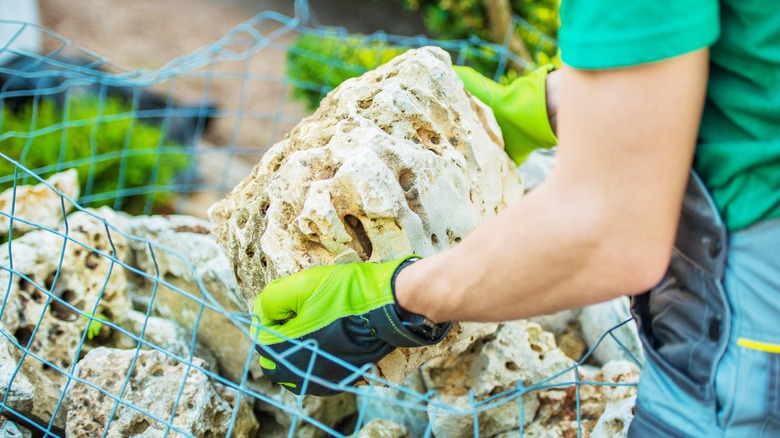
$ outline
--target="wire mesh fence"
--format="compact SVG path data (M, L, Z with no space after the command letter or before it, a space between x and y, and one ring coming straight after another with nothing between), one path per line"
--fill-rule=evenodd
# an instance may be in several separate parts
M307 107L290 99L296 93L318 102L346 72L354 76L370 68L295 42L310 36L340 48L356 37L343 29L319 26L304 1L298 1L293 18L268 11L238 26L220 40L154 70L125 68L35 24L0 20L7 39L0 48L0 288L3 298L0 308L0 413L6 433L15 433L10 427L24 427L37 436L346 436L383 427L397 436L506 436L557 433L608 435L624 431L610 420L628 418L640 360L630 344L630 321L616 320L572 360L560 351L574 335L564 326L555 337L530 321L494 325L458 359L438 358L400 383L380 378L374 366L358 368L329 355L312 342L292 342L296 346L274 358L279 364L300 348L339 362L352 373L344 382L326 382L311 374L312 368L296 370L306 381L341 389L345 395L330 398L296 397L263 378L252 341L253 320L228 262L210 234L205 210L246 176L265 151L307 114ZM449 51L455 63L480 63L500 78L510 63L525 63L503 46L479 40L445 41L377 33L360 37L360 44L371 49L375 65L401 50L435 44ZM281 74L269 65L297 59L300 65L315 65L315 75ZM592 358L606 342L628 362L607 364ZM44 52L27 50L14 43L37 33L51 49ZM500 356L502 341L525 346L520 354ZM505 379L484 390L484 378L500 374ZM580 323L572 313L562 318L570 325ZM364 384L354 387L347 383L360 376ZM613 318L627 318L627 312L612 312Z

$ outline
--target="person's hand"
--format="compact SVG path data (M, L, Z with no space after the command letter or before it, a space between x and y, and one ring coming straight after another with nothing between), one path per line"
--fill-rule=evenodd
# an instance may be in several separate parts
M516 79L508 85L501 85L485 77L470 67L454 66L456 72L469 92L491 108L502 131L505 144L505 151L516 164L521 164L534 149L554 146L558 143L554 131L557 114L558 78L556 73L550 73L552 66L544 66L525 76Z
M253 336L265 375L273 381L285 386L295 394L330 395L341 392L310 380L304 389L303 384L311 363L311 374L333 383L354 383L359 376L355 376L348 382L342 382L353 374L352 370L303 346L283 357L293 368L285 367L276 357L297 345L285 338L303 341L314 340L321 350L357 367L377 362L397 347L415 347L435 344L441 340L449 329L451 323L432 324L419 315L411 314L398 307L394 294L393 284L396 274L414 260L414 256L384 263L356 263L315 267L272 282L254 299L254 319L262 328L253 328Z

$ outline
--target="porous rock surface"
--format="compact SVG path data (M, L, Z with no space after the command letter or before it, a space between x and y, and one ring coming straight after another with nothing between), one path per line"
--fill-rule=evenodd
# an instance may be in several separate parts
M0 193L0 212L8 215L0 215L0 235L7 235L10 230L10 216L14 217L14 233L21 233L27 232L38 227L57 228L64 217L74 207L71 202L61 197L60 193L73 200L77 199L80 193L78 174L74 168L52 176L44 182L33 186L27 185L20 185L16 187L15 194L13 187Z
M202 372L170 357L159 351L140 351L134 364L135 350L120 350L101 347L93 350L76 365L75 375L91 384L73 382L68 389L69 404L66 430L67 436L100 436L108 426L107 436L193 436L206 438L227 436L237 399L235 394L220 384L212 381ZM242 437L252 436L258 428L258 423L251 411L251 405L244 396L240 401L234 429L231 436ZM198 367L206 368L208 364L195 357L191 362ZM117 407L116 398L121 396L121 400L134 407L121 404ZM143 410L165 422L158 421L138 409ZM170 431L167 427L167 423L174 427ZM92 385L103 390L98 392Z
M25 375L34 382L36 389L29 415L47 422L52 416L72 363L96 345L112 341L100 335L91 341L83 336L90 321L79 313L101 315L117 324L124 324L126 315L130 308L130 300L126 297L127 279L125 269L116 263L129 257L129 249L123 236L107 227L102 219L107 217L114 223L121 223L121 217L113 215L111 209L101 209L94 213L78 212L68 216L67 225L61 224L56 227L60 234L44 230L34 230L0 247L0 266L13 267L13 276L6 270L0 270L0 298L7 300L0 320L4 328L24 348L30 351L21 368ZM58 416L54 426L64 425Z
M135 300L145 300L144 306L148 306L152 291L155 295L152 305L154 313L175 321L188 330L196 332L198 341L214 353L221 373L234 382L240 382L248 363L252 376L263 376L256 360L247 361L247 355L253 354L252 344L249 336L243 332L241 323L231 320L229 314L245 312L244 303L228 260L210 233L211 225L209 221L182 215L166 216L147 216L127 217L125 232L139 239L128 241L134 253L134 265L144 272L146 276L137 276L131 287Z
M538 324L526 321L515 321L501 324L495 334L476 341L467 352L456 356L431 360L422 370L426 388L437 390L439 404L429 404L428 411L434 436L467 437L474 434L474 416L468 413L474 409L471 399L478 402L492 396L516 389L519 382L526 388L539 384L559 386L541 390L529 390L522 395L524 433L529 436L545 436L556 437L577 436L577 395L573 363L556 345L552 334L543 330ZM603 436L604 431L616 431L624 434L633 416L631 409L636 391L635 386L617 386L582 384L579 393L581 409L582 429L587 436ZM516 436L520 426L520 419L518 401L510 398L493 408L479 412L477 420L480 436ZM607 363L602 369L586 366L577 367L580 382L604 382L626 384L636 384L640 370L632 363L625 361Z
M363 261L382 262L413 253L426 257L455 245L473 229L493 217L524 191L514 165L505 155L499 129L490 109L466 93L445 51L428 47L408 52L366 74L344 82L324 99L316 113L296 126L285 140L273 146L249 175L225 199L213 205L208 214L215 225L213 231L228 257L249 306L268 281L317 265ZM457 339L493 330L457 325L440 345L412 350L400 350L379 363L380 376L398 382L430 358L459 352L468 342L455 345Z

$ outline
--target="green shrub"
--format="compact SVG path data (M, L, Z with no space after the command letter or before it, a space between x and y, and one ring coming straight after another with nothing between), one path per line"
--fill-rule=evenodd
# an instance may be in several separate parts
M287 76L294 86L292 92L293 97L304 102L309 111L315 111L324 95L345 80L359 75L389 61L409 49L394 47L383 42L373 40L361 35L345 36L333 33L320 35L314 34L301 34L287 50Z
M109 98L100 103L97 98L78 97L70 100L65 111L48 99L36 105L30 104L15 112L4 106L0 123L0 151L45 179L55 173L71 168L78 169L81 188L81 199L84 204L95 207L105 205L135 213L145 212L172 201L175 190L164 186L173 183L175 176L189 166L189 156L181 146L165 144L161 127L135 119L131 109L121 100ZM14 185L15 165L0 157L0 192ZM19 169L17 184L38 184L29 174Z

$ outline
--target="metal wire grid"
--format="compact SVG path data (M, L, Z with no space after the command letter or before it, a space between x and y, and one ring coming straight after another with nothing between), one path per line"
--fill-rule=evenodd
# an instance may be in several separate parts
M12 183L11 207L0 213L10 224L0 268L0 290L5 290L0 315L6 316L13 286L23 281L44 297L43 311L25 343L3 328L2 337L12 348L17 362L0 403L0 414L14 419L43 436L63 436L64 430L55 424L67 402L66 388L77 383L88 386L115 402L102 436L107 436L118 409L132 409L165 426L163 435L193 436L173 421L191 369L235 391L236 398L226 436L232 436L242 399L256 400L290 414L293 420L286 434L292 438L303 424L311 425L334 437L347 435L304 412L302 396L293 409L249 385L251 364L258 359L251 347L234 361L244 364L241 379L229 379L194 360L203 312L216 312L240 330L247 339L251 339L252 315L224 307L207 288L187 254L180 254L149 239L137 237L116 226L87 206L103 199L145 195L144 212L152 212L154 193L168 192L180 195L179 208L187 204L189 195L210 191L223 193L233 187L230 168L238 160L254 160L300 118L284 112L289 85L314 88L324 95L329 89L321 84L292 84L284 77L254 74L247 68L249 59L270 50L286 50L285 36L296 33L349 35L345 30L318 26L305 1L297 1L295 18L268 11L238 26L217 42L173 61L158 70L135 70L113 65L107 59L83 49L48 30L30 24L5 21L1 25L19 27L18 34L34 28L60 43L56 49L46 54L21 53L12 48L13 38L0 50L33 58L39 66L33 73L0 68L0 72L29 78L42 77L61 79L53 87L24 90L0 90L1 100L18 97L30 98L35 106L48 95L62 95L67 103L81 86L97 86L99 106L105 102L110 87L155 87L169 91L165 107L145 111L137 109L137 93L133 95L133 110L110 117L137 120L162 118L164 131L172 117L204 115L232 121L232 132L222 148L201 146L205 126L200 123L195 132L195 141L188 147L172 146L161 140L155 148L131 151L127 142L121 150L90 157L88 164L129 154L148 154L156 156L185 151L191 158L218 157L225 159L219 178L203 181L193 174L172 184L157 184L153 173L146 187L125 188L121 185L112 193L92 193L89 182L80 199L72 199L45 181L41 174L86 164L82 162L54 162L42 168L28 168L23 161L0 152L0 160L13 164L14 173L0 176L0 183ZM355 367L318 349L316 343L291 340L294 346L273 359L288 367L287 356L302 348L313 352L308 368L295 371L304 378L303 394L310 381L410 410L473 417L474 437L480 434L478 414L517 400L521 436L523 429L523 394L541 389L574 387L576 392L578 435L582 433L579 396L582 385L606 385L602 382L580 381L578 370L597 345L574 366L527 387L518 381L516 388L478 401L471 393L468 408L457 408L442 401L434 390L423 393L381 379L373 366ZM37 331L55 303L73 313L89 327L96 321L135 342L135 354L119 390L116 394L74 374L77 363L89 338L85 328L70 363L65 367L30 349L35 339L46 334ZM162 416L122 399L142 348L159 352L186 367L171 414ZM204 103L212 92L211 83L221 78L238 82L242 90L254 82L270 81L283 85L274 111L253 111L240 101L235 108L212 109L205 106L183 110L175 107L176 81L191 78L201 79ZM188 354L172 351L147 339L147 322L152 315L159 288L168 288L196 307ZM143 326L138 332L95 316L112 275L120 270L143 279L151 286ZM55 292L63 270L67 247L78 246L109 263L107 275L91 308L78 308ZM9 404L13 385L25 362L43 366L66 377L50 419L33 418ZM50 281L35 280L15 266L14 259L15 227L21 223L60 239L58 268ZM31 222L15 214L17 188L23 184L42 184L58 195L63 221L59 228ZM523 63L503 47L475 39L467 41L436 41L421 37L403 37L377 33L367 38L406 48L435 44L458 55L453 60L461 64L469 51L489 46L497 61L496 77L500 76L509 61ZM101 224L109 247L99 248L75 237L66 208L67 204ZM191 273L198 294L174 284L161 274L157 261L161 255L179 260ZM326 357L349 369L352 374L340 383L327 382L310 374L316 356ZM0 142L13 137L30 139L78 123L101 123L101 113L96 120L63 120L60 125L40 127L33 120L28 132L3 131L0 118ZM115 239L120 238L144 248L154 268L145 270L118 256ZM257 120L271 121L271 133L260 147L243 143L240 125ZM65 52L76 52L91 62L76 66L58 60ZM385 385L404 393L404 400L388 399L374 389ZM602 339L612 338L638 364L613 333L619 326L602 335ZM358 431L365 422L364 410L359 408L354 430ZM347 384L359 375L370 384L354 388ZM219 66L237 61L243 64L237 73ZM612 386L636 386L632 383L608 383ZM433 436L430 421L424 436ZM324 60L336 66L339 60Z

